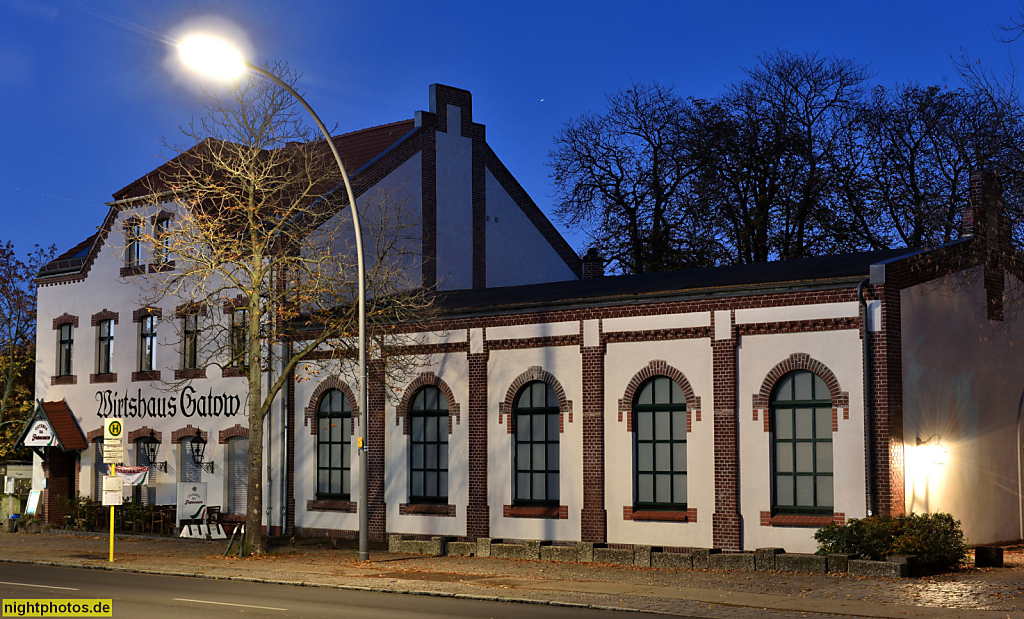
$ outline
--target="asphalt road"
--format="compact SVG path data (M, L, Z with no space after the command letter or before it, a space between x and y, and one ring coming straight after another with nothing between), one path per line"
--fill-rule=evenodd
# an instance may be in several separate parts
M168 617L245 615L250 616L284 617L421 618L434 617L450 619L461 617L521 618L528 615L530 619L599 617L603 619L661 617L657 615L554 606L518 604L465 599L228 581L29 565L0 564L0 596L4 599L61 599L108 598L113 600L113 616L153 619Z

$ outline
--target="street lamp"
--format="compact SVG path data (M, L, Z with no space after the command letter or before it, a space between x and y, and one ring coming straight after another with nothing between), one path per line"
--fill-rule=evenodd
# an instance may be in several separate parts
M180 56L186 66L206 76L225 81L237 79L248 69L274 82L297 100L310 115L321 132L335 159L345 185L353 222L357 256L359 333L358 350L359 362L359 409L363 417L358 451L360 467L359 561L368 560L368 474L367 439L368 413L367 408L365 268L360 221L353 190L339 152L329 132L312 107L288 84L268 71L245 60L241 52L225 40L206 35L192 35L184 38L176 45Z

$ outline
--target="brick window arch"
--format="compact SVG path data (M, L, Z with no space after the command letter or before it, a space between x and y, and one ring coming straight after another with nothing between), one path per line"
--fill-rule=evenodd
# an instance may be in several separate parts
M316 436L318 427L317 420L318 407L324 394L333 389L338 389L344 393L351 409L352 421L352 432L354 433L359 417L358 402L352 389L344 382L334 376L327 376L316 388L310 398L304 412L304 425L310 426L311 435Z
M408 435L410 431L408 419L408 414L413 398L422 387L431 386L438 388L445 398L448 409L448 434L452 433L454 424L460 423L460 407L454 396L450 386L433 372L423 372L410 383L405 389L396 411L396 425L403 424L403 434Z
M829 391L832 402L833 432L838 431L838 423L840 411L843 419L849 419L850 408L848 392L843 391L839 382L835 375L828 366L804 353L794 353L771 369L766 375L758 392L753 395L753 420L758 422L759 416L763 419L763 428L765 432L771 432L769 414L772 392L775 386L784 375L797 370L806 370L819 376L825 383Z
M499 404L499 424L507 422L507 433L512 434L513 430L511 421L514 401L521 388L532 381L540 381L549 385L554 391L558 402L559 412L559 432L563 431L567 416L569 424L573 422L572 402L567 399L563 387L554 375L546 371L540 366L531 366L524 372L514 379L507 391L503 402Z
M618 403L618 422L627 421L627 432L633 432L633 420L632 409L638 389L647 381L656 376L665 376L676 382L682 391L685 398L687 413L687 432L691 431L693 422L701 422L701 397L696 395L691 385L683 373L663 360L653 360L632 377Z

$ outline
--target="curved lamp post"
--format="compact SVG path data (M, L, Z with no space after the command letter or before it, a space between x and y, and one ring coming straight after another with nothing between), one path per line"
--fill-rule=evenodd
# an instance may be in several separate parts
M290 85L271 73L245 60L239 50L224 40L204 35L194 35L182 39L177 45L180 56L186 65L196 71L216 79L228 81L237 79L248 69L274 82L299 102L312 118L329 146L337 164L347 192L354 228L357 257L359 333L358 350L359 362L359 409L363 417L360 433L361 445L358 449L360 469L359 536L359 561L368 560L368 506L367 408L365 268L360 221L353 190L339 152L327 129L311 106Z

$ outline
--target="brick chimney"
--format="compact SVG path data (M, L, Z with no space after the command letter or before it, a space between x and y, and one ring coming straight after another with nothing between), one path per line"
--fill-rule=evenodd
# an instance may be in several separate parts
M1004 320L1004 289L1005 285L1003 262L1006 252L1009 248L1009 228L1003 211L1002 188L998 175L990 171L979 171L972 174L970 182L970 204L962 210L962 237L970 236L974 237L979 258L984 268L984 284L986 291L987 316L991 320Z
M604 261L598 249L592 247L587 251L585 255L581 257L582 263L582 271L583 279L588 279L604 277Z

